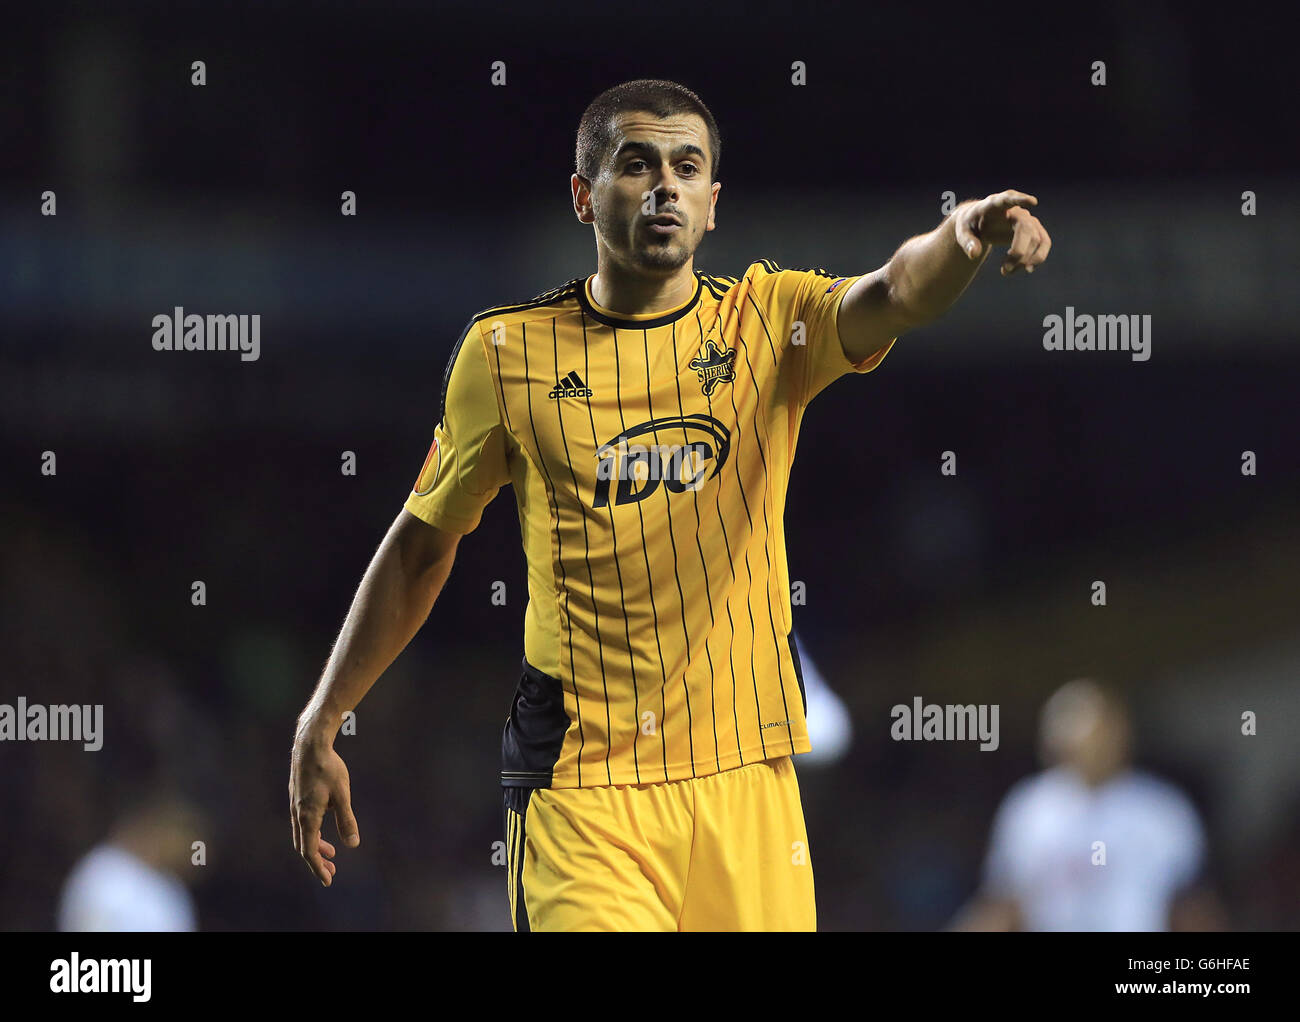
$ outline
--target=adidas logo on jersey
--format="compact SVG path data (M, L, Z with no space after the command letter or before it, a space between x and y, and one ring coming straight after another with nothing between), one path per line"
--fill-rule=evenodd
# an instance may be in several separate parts
M549 392L548 398L557 400L565 398L591 397L594 393L586 385L577 372L573 371L557 383L556 387Z

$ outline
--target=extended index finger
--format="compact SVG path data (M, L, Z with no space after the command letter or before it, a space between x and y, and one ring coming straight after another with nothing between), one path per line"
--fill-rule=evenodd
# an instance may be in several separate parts
M992 197L991 204L994 208L1004 209L1016 206L1034 206L1038 205L1038 199L1032 195L1014 190L1007 190Z

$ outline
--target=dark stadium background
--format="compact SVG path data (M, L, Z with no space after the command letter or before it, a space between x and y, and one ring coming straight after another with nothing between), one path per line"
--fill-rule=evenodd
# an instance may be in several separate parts
M964 199L1013 186L1035 193L1055 247L1039 273L1002 280L991 265L943 322L903 338L877 373L836 383L811 406L803 430L786 515L790 576L807 584L795 621L815 661L852 710L857 740L844 762L800 773L823 929L941 928L975 888L993 810L1010 784L1034 769L1035 717L1047 693L1080 673L1113 678L1137 708L1140 763L1181 784L1197 803L1211 835L1211 875L1238 930L1300 925L1300 642L1297 295L1300 206L1288 105L1295 62L1270 45L1275 32L1247 6L1195 23L1171 5L979 13L740 3L656 7L275 3L237 7L124 1L109 8L55 1L7 18L0 48L0 415L3 428L0 702L104 703L105 746L95 754L67 742L0 745L0 929L51 929L62 878L140 794L167 783L204 810L208 865L191 871L202 929L506 929L506 877L490 856L500 835L499 736L520 666L525 585L512 493L504 491L469 538L427 626L359 708L356 736L342 737L363 844L341 852L334 889L323 891L291 849L286 791L291 733L369 558L404 499L431 439L445 360L468 316L594 272L592 232L573 218L568 187L577 118L597 92L629 77L668 77L699 91L723 132L718 227L696 256L700 270L737 276L757 257L851 274L878 267L905 238L936 225L943 191ZM890 706L914 698L1001 705L1002 747L889 741ZM152 351L151 318L174 308L262 315L261 357ZM1080 312L1152 315L1152 357L1042 350L1042 317L1070 305ZM1238 735L1243 709L1259 713L1259 736ZM1107 581L1109 606L1090 606L1092 580ZM341 191L356 191L359 216L340 216ZM957 477L939 475L940 453L957 452ZM57 217L39 215L44 190L57 192ZM190 85L191 61L206 61L207 86ZM1241 475L1241 451L1256 451L1258 476ZM193 580L207 582L207 606L190 605ZM41 476L42 451L57 452L57 476ZM1106 61L1108 84L1090 85L1092 61ZM793 60L807 63L807 86L790 85ZM356 452L357 475L340 474L341 452ZM506 62L507 85L489 84L494 60ZM490 603L492 581L507 583L506 606ZM1258 215L1240 215L1245 190L1257 194Z

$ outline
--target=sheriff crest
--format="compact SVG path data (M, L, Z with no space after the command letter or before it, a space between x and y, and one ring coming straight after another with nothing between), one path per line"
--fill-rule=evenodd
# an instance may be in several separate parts
M704 395L709 398L719 383L735 381L735 349L729 347L724 350L714 340L710 339L705 341L705 354L694 358L689 363L689 367L696 370Z

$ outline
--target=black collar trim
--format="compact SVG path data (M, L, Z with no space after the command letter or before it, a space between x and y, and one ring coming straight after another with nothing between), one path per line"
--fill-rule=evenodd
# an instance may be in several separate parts
M588 297L588 283L590 277L581 280L576 290L579 303L584 312L600 323L616 328L645 330L665 326L682 318L693 312L700 300L703 284L703 280L699 271L695 271L697 284L693 297L681 308L650 319L638 319L621 317L604 312L595 308Z

